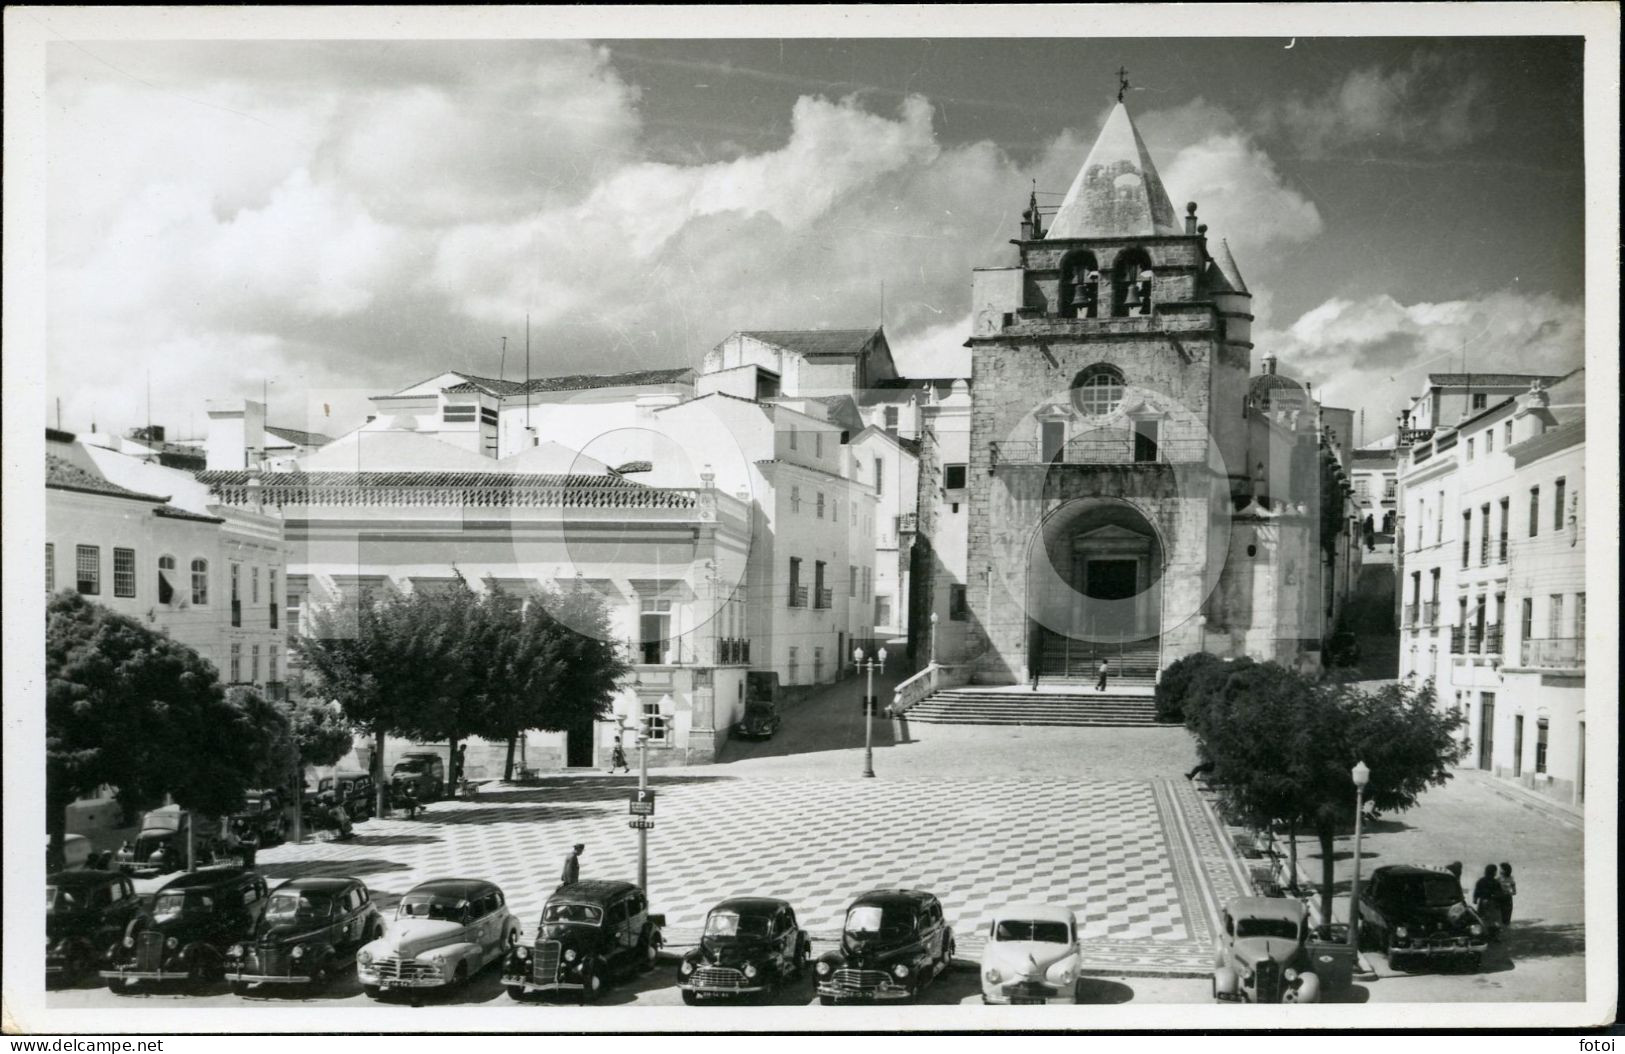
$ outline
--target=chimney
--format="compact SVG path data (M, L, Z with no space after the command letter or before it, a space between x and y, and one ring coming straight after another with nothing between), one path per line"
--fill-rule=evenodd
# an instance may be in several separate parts
M258 463L264 448L265 404L249 400L210 400L207 407L209 423L206 445L206 468L211 471L232 471L246 469Z

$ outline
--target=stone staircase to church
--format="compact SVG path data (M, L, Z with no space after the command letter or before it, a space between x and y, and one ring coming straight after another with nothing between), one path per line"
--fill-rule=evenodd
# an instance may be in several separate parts
M1076 687L1048 684L1036 691L1020 686L968 686L941 690L906 710L907 721L929 724L1022 725L1031 726L1150 726L1156 724L1153 696L1150 687L1130 686L1097 693L1092 687Z
M1160 641L1156 639L1115 642L1092 642L1076 640L1046 633L1041 654L1041 683L1063 682L1094 686L1098 661L1104 657L1110 664L1110 685L1138 686L1147 687L1153 685L1160 667Z

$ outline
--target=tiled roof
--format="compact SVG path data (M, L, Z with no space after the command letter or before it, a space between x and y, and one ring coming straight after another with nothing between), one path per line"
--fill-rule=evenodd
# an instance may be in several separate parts
M165 518L211 523L225 523L223 518L192 512L175 506L163 505L153 510L154 514L160 517Z
M1527 386L1536 381L1549 385L1560 379L1562 375L1510 374L1498 373L1429 373L1428 380L1430 385L1443 386L1465 386L1472 385L1495 386Z
M526 393L583 390L629 386L644 386L681 383L692 378L692 368L685 367L669 369L633 371L619 374L583 374L533 378L528 383L462 374L468 381L445 389L454 392L482 391L501 396L522 395Z
M159 503L166 503L169 498L134 491L118 485L57 455L46 452L46 487L51 488Z
M741 335L753 338L809 357L854 355L862 352L871 339L875 337L879 330L857 329L835 330L755 331L742 331Z
M265 431L299 446L323 446L334 441L331 437L319 433L267 425Z
M266 491L281 487L511 487L638 487L642 485L619 477L593 474L553 474L486 472L407 471L341 472L329 471L307 472L267 472L258 476ZM196 478L212 487L247 485L251 475L248 470L215 470L201 473Z
M614 471L620 474L643 473L653 471L652 461L644 460L633 460L616 467Z

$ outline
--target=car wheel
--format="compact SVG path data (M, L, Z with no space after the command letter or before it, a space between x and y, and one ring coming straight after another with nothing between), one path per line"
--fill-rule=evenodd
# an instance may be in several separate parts
M330 985L332 978L332 973L329 960L325 960L312 966L310 974L310 984L313 989L323 989Z
M127 981L120 979L112 979L109 983L109 988L114 994L123 996L134 995L139 989L140 981Z
M467 962L463 961L458 963L451 982L451 988L460 988L466 985L469 979L469 974Z
M657 965L659 950L658 944L653 940L653 930L646 926L640 937L637 949L637 961L639 972L646 972L654 969Z
M526 995L526 991L522 985L505 985L507 995L512 999L516 1001L523 1001Z
M820 996L819 999L820 1005L825 1006L831 1006L835 1005L835 999L831 996Z
M1476 973L1482 971L1483 965L1483 957L1482 953L1476 953L1466 958L1465 963L1467 972Z
M602 981L599 973L598 964L595 959L587 959L584 965L583 974L583 987L579 998L582 1004L595 1000L602 988Z
M685 1005L693 1006L698 1003L698 997L692 990L683 989L681 992L682 999Z
M229 983L229 990L232 995L239 997L243 997L247 995L249 990L249 982L234 981Z
M380 989L378 985L363 984L363 993L369 998L377 1000L380 996Z

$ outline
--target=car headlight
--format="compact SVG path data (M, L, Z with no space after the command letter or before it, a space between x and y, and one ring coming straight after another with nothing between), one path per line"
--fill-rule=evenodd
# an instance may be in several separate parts
M1481 936L1484 931L1482 926L1478 924L1473 924L1470 928L1470 933L1474 936Z
M1070 965L1061 970L1057 977L1057 981L1062 985L1070 984L1074 979L1073 969Z
M232 958L238 958L242 956L244 947L240 944L233 944L228 949L227 955Z
M984 977L988 983L997 984L1001 982L1003 976L997 968L991 967L986 970Z
M306 946L302 944L295 947L292 952L292 957L296 959L302 958L306 952Z
M373 956L370 951L363 949L358 953L357 962L363 965L370 965L373 960Z
M133 948L135 944L134 937L128 935L123 938L122 943L123 947L128 948Z
M523 946L517 946L514 951L517 958L521 960L527 959L529 955L529 949Z
M1395 930L1395 936L1402 939L1408 937L1408 931L1406 927L1402 926L1398 926Z
M832 969L831 964L825 961L818 961L815 967L815 972L819 977L824 977L830 974Z
M898 963L893 967L892 972L895 977L900 980L906 978L909 972L908 966L903 963Z
M1296 980L1299 975L1297 969L1288 967L1284 972L1284 978L1289 982Z
M169 950L175 950L179 945L178 938L171 936L165 941L165 947Z
M747 964L743 968L743 975L748 979L752 979L756 977L758 971L754 964Z
M565 962L574 962L578 956L574 948L565 950L563 957Z
M690 960L684 959L680 965L680 974L684 976L692 974L695 968L694 963Z

